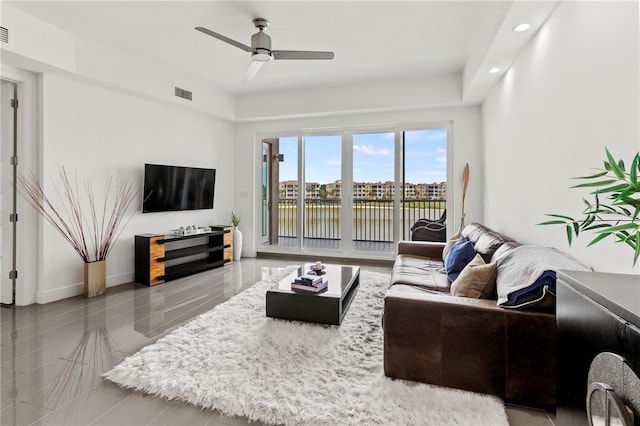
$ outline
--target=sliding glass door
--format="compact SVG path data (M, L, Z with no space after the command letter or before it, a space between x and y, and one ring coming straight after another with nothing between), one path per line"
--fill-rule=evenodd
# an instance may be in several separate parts
M368 131L345 129L328 133L300 133L295 136L262 138L261 202L262 206L262 247L268 251L300 252L371 256L375 254L390 255L394 253L397 241L411 238L411 227L420 219L437 220L445 214L447 198L447 150L450 143L450 127L446 124L441 126L425 126L421 128L393 128Z
M418 220L423 219L433 221L446 218L447 186L447 161L448 129L444 127L440 128L417 130L409 130L402 133L403 138L402 197L402 207L400 219L401 239L409 240L411 236L411 229Z
M331 135L307 135L303 136L304 156L304 195L304 221L303 230L304 234L303 247L312 249L337 250L341 248L342 198L342 135L338 134Z
M380 132L378 133L357 133L352 136L352 160L353 180L352 187L353 213L351 238L353 242L353 251L394 252L394 213L396 186L395 171L395 132Z

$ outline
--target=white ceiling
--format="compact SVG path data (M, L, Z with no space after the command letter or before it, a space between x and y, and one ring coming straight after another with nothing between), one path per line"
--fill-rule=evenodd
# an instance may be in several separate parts
M550 11L549 2L475 1L96 1L6 1L11 5L54 26L97 43L126 51L140 58L200 76L223 90L236 94L242 94L288 88L344 85L346 83L379 80L383 82L393 78L441 76L447 74L459 74L473 61L477 67L487 57L492 43L516 15L515 10L546 9L536 19L539 26ZM241 80L250 60L250 54L193 29L197 26L203 26L248 45L252 34L256 32L251 20L257 17L267 18L271 23L268 29L274 49L289 50L330 50L336 52L334 61L273 61L263 66L255 79L246 83ZM499 60L509 65L520 49L511 49L506 57Z

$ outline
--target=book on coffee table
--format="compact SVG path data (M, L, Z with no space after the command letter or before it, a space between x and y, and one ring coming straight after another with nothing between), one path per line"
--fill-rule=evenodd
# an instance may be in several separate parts
M327 289L328 281L322 277L312 276L313 279L306 278L306 276L302 276L295 279L291 284L291 289L299 291L312 292L316 293Z

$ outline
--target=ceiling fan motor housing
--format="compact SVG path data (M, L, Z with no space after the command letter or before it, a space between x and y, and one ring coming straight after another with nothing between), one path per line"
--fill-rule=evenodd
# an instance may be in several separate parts
M252 59L261 62L267 62L272 59L271 40L269 35L268 35L261 30L257 33L252 35L251 42L251 47L253 51Z

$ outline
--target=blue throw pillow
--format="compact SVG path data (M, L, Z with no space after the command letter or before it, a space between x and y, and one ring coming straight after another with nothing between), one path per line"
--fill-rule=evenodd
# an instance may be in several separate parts
M451 282L455 281L462 270L472 261L476 254L473 244L462 235L451 248L448 255L445 260L445 270L449 280Z

